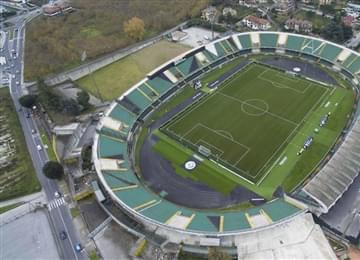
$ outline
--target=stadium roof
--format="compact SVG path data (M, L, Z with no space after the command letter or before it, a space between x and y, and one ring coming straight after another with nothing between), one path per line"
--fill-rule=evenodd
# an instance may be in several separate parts
M346 137L343 143L338 150L324 167L320 171L303 189L307 194L320 204L321 213L327 213L329 210L349 187L360 172L360 119L357 119L353 127Z
M265 229L258 232L247 233L238 237L237 243L238 259L337 259L321 229L313 220L312 215L308 213L306 214L301 214L285 222L271 228Z

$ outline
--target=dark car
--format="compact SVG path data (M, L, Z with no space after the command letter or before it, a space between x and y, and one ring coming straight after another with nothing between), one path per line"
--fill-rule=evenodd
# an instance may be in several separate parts
M60 238L61 240L65 240L67 237L67 233L65 231L61 231L60 234Z

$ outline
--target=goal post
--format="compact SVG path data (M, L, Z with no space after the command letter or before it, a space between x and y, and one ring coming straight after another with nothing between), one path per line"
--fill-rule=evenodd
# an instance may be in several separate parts
M202 145L199 145L198 150L199 153L206 157L209 157L211 154L211 150L208 148Z

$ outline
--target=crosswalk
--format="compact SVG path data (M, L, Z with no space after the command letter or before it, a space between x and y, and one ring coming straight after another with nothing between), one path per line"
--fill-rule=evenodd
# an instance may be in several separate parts
M48 206L49 211L51 211L53 209L57 208L63 204L65 203L65 201L64 197L60 197L62 198L55 199L48 203L47 208Z

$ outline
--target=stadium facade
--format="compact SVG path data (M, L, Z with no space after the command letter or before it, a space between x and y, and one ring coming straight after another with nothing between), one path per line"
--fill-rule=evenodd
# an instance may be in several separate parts
M182 207L167 200L160 194L153 193L139 179L137 175L138 168L134 165L134 136L143 122L159 105L173 96L179 89L208 71L239 56L262 53L274 53L278 55L293 56L312 62L317 62L337 72L352 84L354 91L358 92L360 69L360 55L356 52L339 45L320 39L308 36L279 32L248 32L228 36L191 50L173 59L154 70L145 78L113 102L98 126L93 145L93 158L99 182L94 184L94 189L102 196L97 196L101 204L114 218L120 224L131 232L144 234L150 239L165 249L182 245L184 250L207 253L207 246L221 246L240 258L255 257L280 257L293 256L304 257L309 256L330 259L335 257L325 240L319 227L314 223L309 210L318 216L329 211L350 186L360 171L360 122L358 109L344 136L318 174L308 180L305 185L289 196L285 195L253 208L232 212L204 211ZM155 96L145 92L150 88ZM301 233L301 226L306 227ZM306 249L298 246L307 245Z

